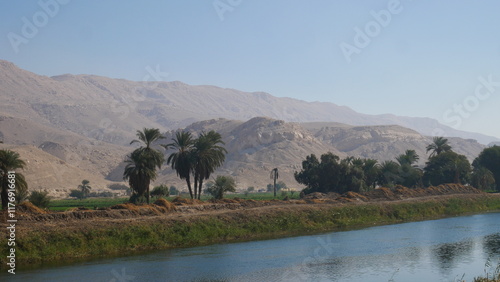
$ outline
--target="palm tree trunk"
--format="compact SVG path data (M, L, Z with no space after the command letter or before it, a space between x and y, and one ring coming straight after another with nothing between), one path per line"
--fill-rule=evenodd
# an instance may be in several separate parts
M198 195L198 200L200 200L202 190L203 178L201 178L199 182L199 188L198 192L199 190Z
M193 195L191 185L190 178L189 175L186 179L186 181L188 188L191 199L193 199Z
M149 206L150 202L149 187L149 186L148 184L146 194L147 203Z
M193 196L190 198L194 199L198 198L197 197L197 193L198 181L198 175L199 174L195 173L194 178L194 198L193 197Z
M276 197L276 173L274 173L274 197Z

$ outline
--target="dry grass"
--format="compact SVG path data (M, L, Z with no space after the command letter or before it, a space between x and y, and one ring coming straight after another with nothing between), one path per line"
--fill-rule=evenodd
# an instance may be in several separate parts
M26 201L17 206L17 210L20 212L28 213L33 214L44 214L47 212L42 209L34 205L30 202Z
M176 209L175 205L165 199L161 198L160 198L153 203L153 205L157 206L157 208L165 212L171 212L176 210Z

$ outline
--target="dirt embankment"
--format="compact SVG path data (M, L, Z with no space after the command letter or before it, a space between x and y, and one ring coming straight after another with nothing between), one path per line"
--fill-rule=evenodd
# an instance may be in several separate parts
M183 214L209 213L214 212L273 206L311 204L342 204L351 203L358 204L372 202L409 200L435 196L462 194L486 194L472 187L454 184L446 184L434 187L411 189L402 186L398 186L393 189L385 188L380 188L364 193L347 192L341 195L336 193L312 193L298 200L290 200L286 198L282 200L258 201L235 198L235 199L212 200L205 202L190 199L176 198L171 202L161 199L150 205L136 205L128 203L116 205L111 207L96 210L80 209L76 208L65 212L49 212L39 209L28 202L17 206L17 219L24 221L39 221L43 222L50 221L67 221L91 219L123 219L152 216L157 216L174 213ZM6 213L0 216L5 217Z

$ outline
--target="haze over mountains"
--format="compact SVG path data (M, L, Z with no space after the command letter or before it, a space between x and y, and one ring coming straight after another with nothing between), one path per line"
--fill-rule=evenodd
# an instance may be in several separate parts
M421 157L421 163L425 162L425 147L431 140L430 135L439 127L446 135L478 140L484 144L500 140L494 137L454 130L428 118L414 118L389 115L367 115L358 113L349 108L329 103L315 102L311 103L289 98L278 98L266 93L258 92L251 93L211 86L193 86L178 82L138 82L87 75L63 75L52 77L41 76L21 69L6 61L0 61L0 138L5 144L0 147L19 148L23 158L33 158L32 162L40 162L45 158L49 163L69 166L63 180L55 178L51 183L37 182L43 176L31 168L26 175L33 188L60 189L59 196L76 187L81 180L91 174L98 186L103 187L113 181L120 181L123 171L123 158L135 147L127 145L135 138L135 131L146 127L155 127L166 133L167 143L176 129L183 128L195 132L214 129L222 134L228 151L226 164L219 172L234 175L243 189L249 186L264 187L269 181L269 170L279 166L282 179L293 186L297 186L293 179L293 172L299 169L302 160L309 154L314 153L318 155L330 151L342 157L349 155L375 158L381 160L391 159L408 149L415 149ZM473 140L450 138L453 148L473 160L485 146ZM162 171L158 181L170 184L184 185L168 167ZM44 170L43 175L51 174Z

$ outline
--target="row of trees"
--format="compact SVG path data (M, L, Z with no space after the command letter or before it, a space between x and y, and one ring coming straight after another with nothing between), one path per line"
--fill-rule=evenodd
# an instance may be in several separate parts
M447 183L470 184L477 188L485 190L495 189L495 182L497 191L500 183L500 147L496 146L484 149L471 165L465 156L455 153L445 137L435 137L432 144L428 145L426 149L430 155L425 167L421 169L417 164L420 158L414 150L408 150L394 160L385 161L380 163L373 159L365 159L350 157L341 160L338 156L331 153L323 154L319 159L313 154L307 157L302 163L302 170L293 174L298 182L307 186L305 192L332 192L343 193L349 191L365 191L373 189L378 186L392 187L396 185L402 185L408 187L422 187Z
M183 131L177 132L171 143L161 146L168 150L174 150L167 159L167 164L172 166L180 178L185 180L192 199L199 199L201 195L203 184L218 167L222 166L225 159L226 149L222 146L224 143L220 134L212 130L212 131L202 133L195 139L190 132ZM145 196L148 204L149 202L149 188L150 182L155 180L157 176L157 169L160 169L165 160L163 153L157 149L153 148L153 144L159 140L164 138L158 129L152 128L145 128L141 131L137 131L138 140L133 140L131 144L138 142L142 144L128 156L124 173L124 179L128 181L130 186L134 192L130 200L134 202ZM194 188L192 184L192 178L194 181Z

